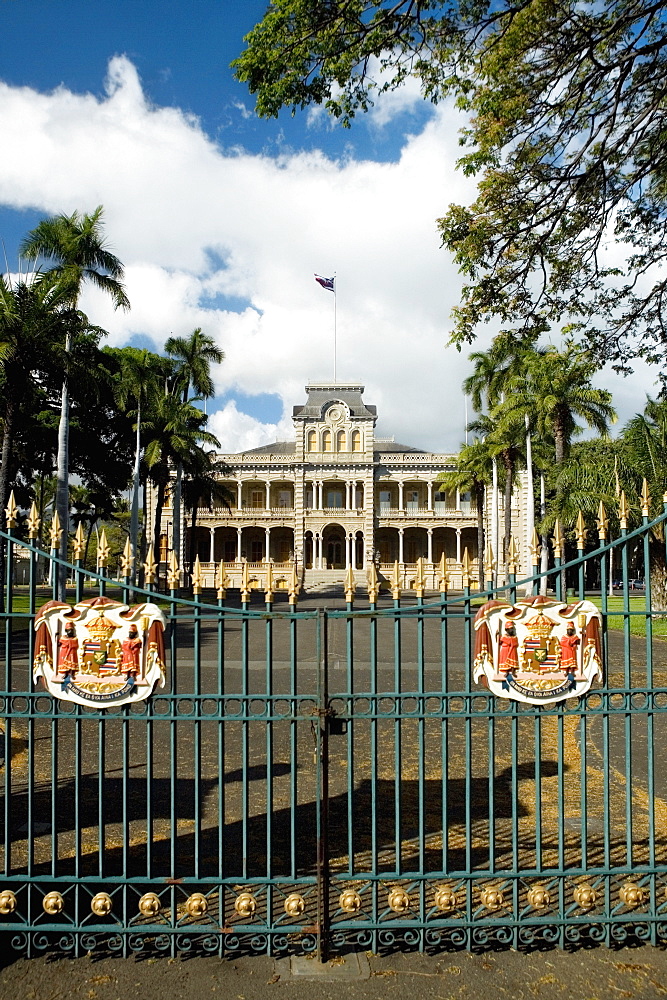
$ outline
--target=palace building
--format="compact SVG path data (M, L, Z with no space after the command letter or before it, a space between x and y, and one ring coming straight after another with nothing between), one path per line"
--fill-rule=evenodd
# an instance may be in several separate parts
M269 561L277 588L285 588L294 562L304 589L343 582L350 566L359 584L365 581L368 564L373 560L387 578L398 561L403 587L411 588L420 558L428 589L438 590L438 568L444 555L451 588L461 587L464 551L471 559L473 582L477 576L477 516L469 495L442 489L439 480L442 473L455 467L456 455L436 454L376 436L377 409L363 400L364 386L353 382L317 383L306 386L306 402L293 408L294 439L270 444L238 454L216 454L232 471L224 483L235 498L230 507L199 508L196 527L196 552L200 558L205 586L214 586L215 567L222 559L231 586L239 586L244 563L249 563L251 585L261 590ZM165 563L173 538L172 509L165 506L160 561ZM524 490L518 490L513 518L519 525ZM189 534L184 515L181 534L185 556L189 552ZM519 533L519 551L525 548Z

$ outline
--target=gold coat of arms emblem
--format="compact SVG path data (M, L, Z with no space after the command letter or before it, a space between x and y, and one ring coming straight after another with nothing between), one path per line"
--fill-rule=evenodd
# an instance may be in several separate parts
M41 678L49 692L55 697L82 705L104 707L147 699L157 684L164 685L165 671L164 628L166 619L157 604L147 603L129 606L103 596L78 602L74 607L57 601L50 601L41 607L35 617L36 636L33 675L35 683Z
M526 597L513 605L497 600L489 601L480 608L475 618L475 652L472 679L486 685L495 695L533 704L546 704L581 695L588 691L596 678L602 679L601 613L591 601L583 600L569 604L547 597Z

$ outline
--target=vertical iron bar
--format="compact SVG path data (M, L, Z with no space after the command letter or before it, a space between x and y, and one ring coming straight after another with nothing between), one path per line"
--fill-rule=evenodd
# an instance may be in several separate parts
M329 859L328 830L328 775L329 759L328 736L328 618L325 609L318 609L318 666L317 675L318 715L316 753L317 819L317 918L318 930L317 947L318 961L325 964L328 960L329 932Z
M403 771L402 764L400 695L401 691L401 640L400 597L394 599L393 605L394 609L393 621L394 641L394 692L395 696L394 743L394 768L395 774L394 797L394 822L395 864L397 876L403 872L402 848L402 783Z
M198 591L194 595L193 646L193 699L195 713L193 739L193 767L194 835L194 857L193 861L194 875L196 879L200 879L201 837L201 790L202 786L201 715L201 595Z

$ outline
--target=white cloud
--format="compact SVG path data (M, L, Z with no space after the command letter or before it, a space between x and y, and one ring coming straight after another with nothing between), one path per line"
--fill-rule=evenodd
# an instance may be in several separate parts
M304 401L304 383L333 374L333 296L315 284L312 273L338 274L337 377L364 382L367 402L377 404L381 430L408 444L439 450L456 450L463 436L464 406L459 385L468 369L466 355L447 347L450 308L458 301L460 282L454 264L440 246L435 220L452 201L467 201L473 193L473 183L455 172L459 118L453 108L440 105L420 134L406 138L399 162L333 161L317 151L270 156L223 150L203 132L196 118L177 109L153 107L145 100L136 70L125 56L110 61L105 97L75 94L61 87L48 95L0 83L0 129L4 150L0 162L0 203L17 208L33 208L49 213L105 207L106 230L115 251L125 263L132 312L116 313L96 293L88 292L83 304L93 320L108 329L115 345L144 332L160 346L169 334L185 334L198 325L215 337L227 355L216 375L219 392L278 393L284 405L280 434L289 436L291 405ZM211 419L226 452L258 445L279 432L229 403ZM389 103L379 121L391 120Z
M284 422L276 424L262 422L238 410L235 401L231 400L220 410L210 416L208 428L220 441L224 453L234 454L250 450L278 440L291 440L293 429Z

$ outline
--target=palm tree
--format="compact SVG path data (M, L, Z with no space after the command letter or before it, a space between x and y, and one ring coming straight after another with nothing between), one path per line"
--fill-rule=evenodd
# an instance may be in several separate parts
M119 369L114 393L116 401L122 411L129 410L131 400L136 404L136 419L135 430L136 434L130 526L130 540L133 558L133 581L136 575L138 560L139 511L142 405L150 412L151 404L157 404L165 377L171 373L172 366L168 359L144 349L127 347L122 349L106 348L107 352L116 358L119 363Z
M526 356L524 372L511 378L508 383L508 394L503 407L503 413L508 422L526 412L533 412L536 427L553 436L556 464L562 464L566 456L572 439L579 432L578 419L602 435L606 434L610 423L615 422L616 416L610 392L593 387L591 380L599 368L588 350L566 341L564 349L559 350L552 346L543 351Z
M155 516L153 531L154 551L158 556L162 513L170 476L170 462L175 465L193 463L205 464L204 444L219 448L219 440L204 428L208 417L190 401L184 402L169 392L160 399L144 425L148 432L149 439L145 449L145 459L152 480L157 489Z
M91 215L74 212L71 216L59 215L42 221L26 237L20 246L20 254L25 258L50 262L42 277L50 282L55 279L71 310L76 310L82 287L87 282L102 290L111 297L115 308L129 309L129 302L122 283L124 275L122 263L108 248L103 235L103 208L99 205ZM67 373L62 384L60 421L58 434L57 485L56 506L63 529L60 554L64 561L67 555L68 523L68 458L69 402ZM59 578L60 599L65 597L65 568L61 567ZM65 345L66 354L70 352L71 340L68 335Z
M472 493L475 499L477 515L478 555L478 577L481 590L484 581L485 541L484 522L486 489L492 475L492 452L486 441L476 440L471 444L462 446L457 459L456 469L441 475L438 479L446 489Z
M224 352L218 347L213 338L203 333L201 328L195 328L189 337L170 337L165 344L165 351L175 362L172 380L172 388L175 393L180 393L184 404L188 401L191 388L196 397L203 399L211 398L216 391L211 374L211 364L221 364L224 359ZM181 557L181 495L183 471L183 464L179 462L177 466L173 500L174 528L174 548L180 560Z
M511 424L498 421L495 409L490 416L482 416L468 424L468 429L484 441L492 460L499 461L504 471L504 529L502 551L502 558L505 563L511 536L511 505L513 489L517 481L517 471L523 456L521 445L523 434L523 420L518 420Z

